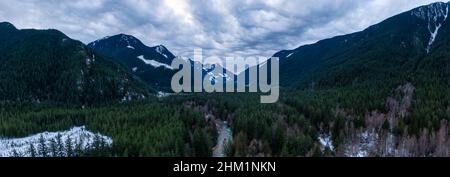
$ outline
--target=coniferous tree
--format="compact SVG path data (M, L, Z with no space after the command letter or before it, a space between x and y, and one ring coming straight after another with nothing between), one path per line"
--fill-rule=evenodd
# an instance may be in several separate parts
M28 153L29 153L31 157L36 157L37 156L36 151L34 146L30 141L29 146Z
M100 148L101 144L100 139L101 139L99 135L97 134L96 134L93 139L93 141L91 145L91 146L94 151L98 151Z
M20 155L15 148L14 150L13 148L12 156L15 157L20 157Z
M51 156L54 157L58 157L58 146L56 141L53 137L51 140L50 138L50 148Z
M63 157L64 155L64 143L62 141L62 136L59 132L56 137L56 142L58 149L58 153L57 157Z
M211 153L209 149L210 143L208 142L208 138L205 132L201 130L196 130L198 129L194 130L193 140L194 146L195 156L200 157L206 157L210 156Z
M70 136L68 136L65 143L66 156L68 157L72 157L74 155L73 152L73 147L72 140Z
M79 139L76 143L75 147L74 152L76 156L81 156L83 153L83 143L84 143L82 138L80 136Z
M45 139L41 133L41 135L39 139L38 151L40 156L45 157L47 157L48 156L48 152L46 143Z
M389 130L390 129L390 125L388 119L386 119L383 124L382 127L384 130Z

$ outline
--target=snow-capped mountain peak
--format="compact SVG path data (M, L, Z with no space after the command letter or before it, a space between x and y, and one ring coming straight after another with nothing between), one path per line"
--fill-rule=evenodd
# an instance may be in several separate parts
M437 3L433 3L425 6L419 7L411 11L411 15L415 16L423 20L429 20L438 21L439 19L446 18L448 10L449 5L448 3L438 2Z
M112 40L116 48L125 48L129 49L134 50L139 46L142 45L139 43L141 43L138 39L130 35L122 34L118 34L120 35L111 36L107 36L101 39L95 41L89 44L91 46L96 47L94 46L99 45L102 43L110 43Z
M430 34L430 38L428 44L426 48L426 52L429 53L434 42L439 32L439 30L446 21L448 16L449 10L449 3L437 2L439 3L434 3L429 5L420 7L412 11L411 12L411 16L412 15L427 22L427 27Z
M156 46L155 51L156 49L156 52L162 55L166 58L168 58L167 54L164 53L168 50L164 47L166 46L161 45L157 45L159 46Z
M126 47L131 49L135 49L135 48L132 44L133 44L137 43L135 38L131 36L123 35L121 35L122 40L127 43L127 46ZM131 43L130 42L131 40Z

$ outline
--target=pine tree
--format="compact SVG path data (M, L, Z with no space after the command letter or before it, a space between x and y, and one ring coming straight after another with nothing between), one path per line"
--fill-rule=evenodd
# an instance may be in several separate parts
M391 129L390 128L390 125L388 119L386 119L383 124L382 127L382 129L387 130Z
M73 147L72 140L69 135L66 140L65 145L66 153L67 157L72 157L74 155L73 152Z
M38 151L40 156L44 157L48 157L48 152L45 140L42 134L41 135L39 139Z
M210 156L211 152L209 149L210 149L210 143L208 142L208 138L205 132L201 130L195 129L197 130L194 130L193 140L193 144L195 153L195 156L200 157L206 157Z
M31 157L36 157L36 151L33 144L30 142L29 145L28 153L29 153Z
M63 157L64 155L64 145L62 141L62 135L58 133L56 137L56 143L58 148L58 152L57 156L59 157Z
M107 145L105 141L102 137L99 136L99 140L100 140L99 144L99 148L101 148L96 151L98 152L100 156L106 156L106 152L107 148L106 150Z
M12 156L15 157L20 157L20 155L15 148L14 150L13 148Z
M129 157L128 148L126 148L122 154L122 157Z
M83 152L83 142L84 144L83 139L84 138L80 137L79 138L78 142L76 142L75 148L74 152L75 150L75 155L78 156L82 156Z
M55 139L51 139L50 142L50 148L51 156L53 157L57 157L59 153L58 152L58 147L57 143Z

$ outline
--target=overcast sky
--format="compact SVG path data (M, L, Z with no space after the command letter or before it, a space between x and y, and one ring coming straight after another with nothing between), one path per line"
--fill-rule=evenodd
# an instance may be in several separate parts
M106 36L124 33L138 37L147 45L152 46L163 44L176 55L189 57L194 48L203 48L204 54L222 57L227 56L271 56L277 51L285 49L293 49L301 45L315 42L322 39L353 32L359 31L386 18L421 5L432 3L437 0L0 0L0 21L8 21L20 28L58 29L72 38L80 40L87 43Z

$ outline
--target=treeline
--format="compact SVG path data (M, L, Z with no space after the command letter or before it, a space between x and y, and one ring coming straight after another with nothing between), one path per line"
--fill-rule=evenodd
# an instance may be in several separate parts
M0 135L4 137L22 137L46 131L56 131L65 130L73 126L85 125L88 130L95 132L99 132L104 135L112 138L113 142L107 153L95 154L103 156L210 156L214 145L212 141L214 138L208 133L203 116L198 111L187 109L180 105L170 105L154 101L85 108L45 106L34 105L30 106L4 106L0 112Z
M74 157L107 156L110 152L110 145L103 138L98 135L94 135L92 142L83 142L87 140L80 137L79 139L72 139L70 136L65 139L63 139L61 134L59 134L54 138L50 139L46 139L41 135L37 143L28 142L28 144L25 150L21 150L13 149L9 155L13 157ZM13 143L11 146L12 147L16 146Z

